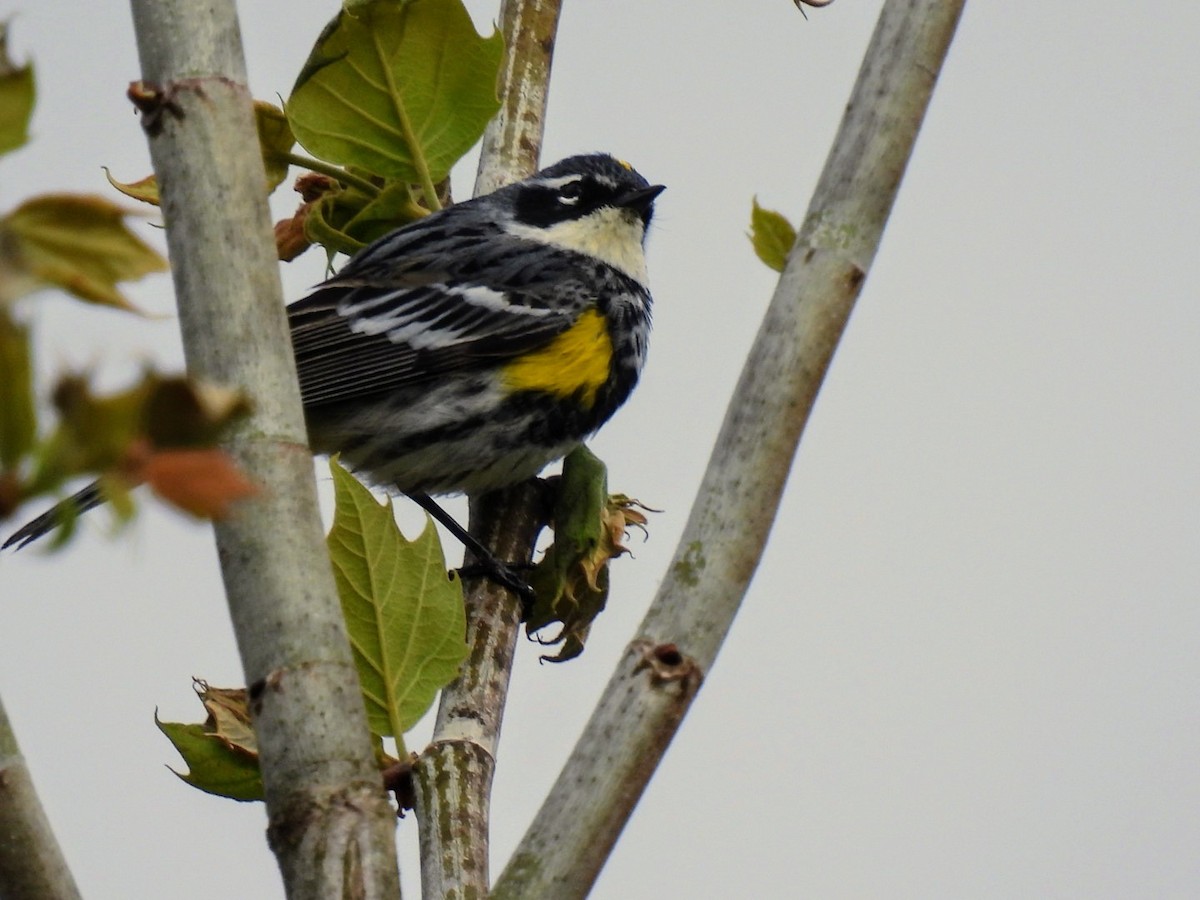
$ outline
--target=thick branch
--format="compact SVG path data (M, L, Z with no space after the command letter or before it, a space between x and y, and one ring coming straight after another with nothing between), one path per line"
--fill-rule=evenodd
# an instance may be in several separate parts
M443 691L432 743L416 764L417 814L420 822L423 896L429 900L450 896L486 895L488 887L488 811L497 746L521 614L519 597L480 580L470 586L467 597L469 658L460 677ZM478 196L536 171L542 142L546 102L560 0L504 0L500 19L507 50L500 79L502 107L485 132L475 191ZM500 560L527 563L542 520L541 493L534 482L471 501L471 530Z
M475 584L467 596L467 641L470 651L459 677L443 690L431 743L421 756L413 773L420 827L423 896L428 899L469 895L472 887L485 897L489 882L488 833L490 798L498 742L521 619L521 605L508 591L486 580ZM542 482L531 481L471 501L474 534L504 560L528 563L536 535L543 525Z
M2 703L0 703L0 898L38 898L42 900L78 900L80 895L39 800Z
M242 466L264 489L216 529L223 576L246 678L251 688L270 823L269 836L281 867L289 897L398 897L399 889L394 846L394 820L373 755L356 676L324 544L266 200L265 181L246 80L239 29L232 0L199 4L180 0L132 0L144 85L135 88L158 181L189 372L198 378L243 388L254 398L255 414L228 445Z
M554 896L566 900L586 895L683 716L690 696L679 684L693 683L712 665L761 556L796 449L827 368L875 254L964 0L887 0L810 208L737 386L675 557L629 654L618 667L566 766L493 892L493 898ZM680 679L663 678L644 658L677 652Z
M475 195L490 193L505 184L531 175L538 167L543 138L547 99L561 0L504 0L501 11L501 26L507 49L500 77L502 106L485 131L475 187Z

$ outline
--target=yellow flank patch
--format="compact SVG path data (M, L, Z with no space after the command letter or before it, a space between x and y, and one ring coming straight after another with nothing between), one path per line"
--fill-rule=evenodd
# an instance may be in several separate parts
M520 358L505 366L502 373L505 385L511 390L541 391L564 399L581 393L583 403L589 408L594 404L598 390L608 380L613 351L604 316L594 309L581 314L575 323L543 348Z

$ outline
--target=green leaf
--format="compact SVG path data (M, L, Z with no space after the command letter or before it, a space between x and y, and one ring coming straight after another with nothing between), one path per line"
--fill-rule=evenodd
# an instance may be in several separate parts
M149 375L131 388L107 395L94 394L86 375L68 375L59 379L54 389L52 398L60 420L39 461L40 469L48 471L51 475L39 475L36 481L49 483L86 472L103 471L114 467L142 432L143 411L153 384Z
M34 74L32 64L17 67L9 56L7 46L8 23L3 21L0 25L0 154L7 153L25 144L28 139L28 127L36 99Z
M69 194L51 194L34 197L0 219L0 303L10 301L43 287L58 287L86 301L130 310L134 309L116 285L168 269L166 260L124 225L129 212L101 197Z
M317 157L382 176L428 187L446 177L454 163L479 139L486 125L499 108L497 79L504 43L498 31L488 38L479 37L461 0L376 0L349 5L323 30L286 104L288 118L299 143Z
M254 103L257 130L267 181L267 193L271 192L286 179L291 163L290 153L295 141L285 114L278 106L257 99ZM156 206L160 206L160 194L155 175L151 174L135 182L126 183L116 180L107 168L102 167L108 181L114 188L130 198Z
M343 233L364 244L370 243L376 239L425 215L429 212L415 203L409 185L403 182L393 182L362 206L352 210L352 216L339 228Z
M409 185L404 182L392 182L371 198L352 188L331 190L314 203L308 206L304 222L304 235L310 243L319 243L331 251L351 255L376 239L425 215L429 212L415 203Z
M775 211L760 207L755 197L753 202L750 237L756 254L767 266L778 272L782 272L797 235L795 228L783 215Z
M268 184L268 194L286 179L290 164L289 153L296 142L284 111L277 106L263 101L254 101L257 130Z
M344 221L347 217L342 211L341 197L347 192L338 191L328 193L309 206L303 221L303 235L310 244L321 244L331 255L339 252L351 256L365 247L366 243L347 234L335 223L340 220Z
M195 679L193 686L208 715L204 724L165 723L155 717L156 724L172 743L188 765L190 771L186 774L175 772L182 780L206 792L242 801L263 800L257 741L249 712L247 691L243 688L213 688L203 680Z
M160 206L160 196L156 178L153 174L147 176L135 182L123 183L114 178L107 167L102 167L106 177L110 184L117 190L130 198L156 206Z
M581 654L592 623L605 607L609 591L609 561L628 551L621 541L630 525L643 528L646 520L636 508L640 504L621 495L608 496L605 465L585 447L581 446L565 458L554 513L554 541L535 568L530 580L536 599L526 624L527 632L545 644L560 645L559 653L541 657L547 661L566 661ZM557 634L547 640L536 633L556 622L562 626Z
M335 490L335 518L327 541L372 731L378 735L400 738L427 711L439 690L454 678L467 654L465 612L461 583L448 575L436 530L430 523L415 541L406 540L395 523L390 501L380 505L367 489L333 459L330 464Z
M23 488L27 497L57 489L65 479L82 474L107 473L113 490L148 480L157 493L197 515L218 515L233 501L252 492L252 486L234 470L222 452L203 451L249 411L249 403L242 393L180 376L166 376L147 369L138 383L125 390L105 395L95 394L86 376L72 375L59 379L52 396L59 420L52 434L36 450L34 472Z
M32 366L28 330L16 322L0 307L0 471L14 469L33 445L36 434L36 412L32 381Z
M261 775L256 756L236 749L204 725L162 722L155 716L156 725L171 742L187 764L189 772L183 773L172 770L181 780L205 792L240 801L262 800L264 796Z

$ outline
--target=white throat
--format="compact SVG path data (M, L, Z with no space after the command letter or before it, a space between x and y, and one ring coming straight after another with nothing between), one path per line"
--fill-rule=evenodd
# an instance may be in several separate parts
M633 279L645 288L648 282L645 256L643 248L644 225L640 216L633 210L610 207L604 207L580 219L564 221L545 229L541 229L515 222L509 223L506 227L510 233L528 239L570 250L599 259Z

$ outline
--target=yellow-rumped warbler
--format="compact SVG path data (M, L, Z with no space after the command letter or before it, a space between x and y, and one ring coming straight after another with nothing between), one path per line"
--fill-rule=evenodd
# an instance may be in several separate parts
M574 156L493 193L448 207L384 236L354 256L336 275L287 308L310 441L315 453L339 453L346 464L376 484L408 494L432 512L428 494L480 493L523 481L563 456L600 427L627 398L638 379L646 353L652 311L643 246L655 199L663 189L608 154ZM64 519L57 507L17 531L3 546L28 544ZM94 485L67 501L76 514L102 501Z

